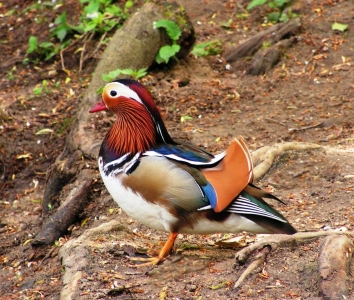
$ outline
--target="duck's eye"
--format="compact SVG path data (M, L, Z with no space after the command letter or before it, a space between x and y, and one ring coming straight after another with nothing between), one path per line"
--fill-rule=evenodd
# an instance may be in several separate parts
M111 90L110 92L110 96L113 97L117 96L118 93L114 90Z

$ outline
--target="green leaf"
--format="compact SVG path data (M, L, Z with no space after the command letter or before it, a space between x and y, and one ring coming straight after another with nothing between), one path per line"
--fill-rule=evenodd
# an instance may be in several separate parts
M197 44L196 44L191 52L191 53L197 57L212 55L216 55L220 53L222 50L222 44L220 41L216 40L208 42Z
M105 13L112 14L110 15L114 16L118 17L122 15L122 11L119 7L115 5L112 5L110 6L105 9Z
M133 75L134 74L134 70L130 69L125 69L121 70L121 73L125 75Z
M125 10L129 9L134 5L134 1L128 0L130 1L126 1L125 6Z
M90 14L89 15L99 11L99 9L100 3L95 1L88 1L89 3L90 4L86 6L84 10L86 14Z
M54 44L51 42L44 42L40 44L39 47L45 49L54 48Z
M158 54L163 61L163 62L168 63L169 59L175 55L180 50L180 46L178 45L170 45L172 46L167 45L162 47L161 47Z
M84 32L88 32L96 28L97 26L98 25L94 22L90 22L88 23L87 23L84 29Z
M97 88L96 94L97 94L101 95L103 91L104 87L103 86L101 87L98 89Z
M348 24L344 24L335 22L332 25L332 30L336 30L341 31L343 32L347 30L348 26Z
M111 71L107 74L103 74L102 76L102 80L107 81L105 82L110 82L112 81L119 76L122 72L121 68L116 70Z
M181 116L181 119L180 120L182 123L188 121L189 120L193 120L193 117L186 115L185 116Z
M155 28L165 28L166 31L168 35L172 40L177 41L181 34L181 31L179 27L175 22L168 20L160 20L154 23L154 25Z
M155 57L155 61L159 64L164 63L164 61L161 57L159 52L158 52Z
M280 12L272 12L268 14L268 21L271 22L278 22L280 17Z
M61 49L59 50L62 50L66 48L71 42L71 39L69 39L60 44L59 48Z
M36 87L33 89L33 93L36 95L40 95L42 93L43 89L43 87Z
M31 53L35 51L37 51L38 47L38 41L36 37L34 36L30 36L29 41L28 39L28 44L29 46L27 50L27 53Z
M60 16L55 19L54 23L57 25L62 24L66 24L66 12L63 12Z
M269 0L252 0L248 5L246 8L248 10L253 9L251 8L258 6L263 5Z
M79 33L80 34L84 33L84 31L85 27L83 23L79 23L79 24L75 26L73 25L69 25L70 28L75 31Z
M48 133L54 133L54 131L52 129L48 128L44 128L40 130L35 133L35 135L40 135Z
M148 72L147 73L147 68L141 68L143 69L139 69L136 73L137 74L132 75L137 79L141 78L145 76L146 76Z
M278 7L282 7L288 3L290 1L288 0L274 0L274 2L277 6Z
M65 38L67 34L68 30L67 32L67 27L63 26L58 27L55 31L55 34L60 41L62 42Z
M289 21L289 16L286 14L282 13L279 19L279 22L285 22Z

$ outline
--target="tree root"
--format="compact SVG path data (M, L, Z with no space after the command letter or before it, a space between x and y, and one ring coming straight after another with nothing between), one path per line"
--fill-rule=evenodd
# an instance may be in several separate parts
M254 251L259 251L255 258L243 272L236 282L233 288L238 288L248 276L264 263L267 256L270 251L279 247L288 247L313 241L321 237L328 236L329 242L324 244L320 256L320 276L326 280L329 280L329 274L331 274L332 278L338 273L338 267L345 270L347 275L349 272L349 262L352 256L353 255L348 256L347 253L353 252L353 243L347 238L346 234L351 234L337 231L323 231L319 232L299 232L293 235L270 235L244 248L236 253L235 257L237 264L244 264ZM331 290L331 284L323 283L323 285L327 290L322 294L330 294L326 291ZM343 277L342 275L338 281L338 285L341 285L343 291L345 283L342 283ZM338 241L339 238L342 242L337 244L337 248L333 246L333 241ZM331 270L328 266L332 260L335 265L332 264ZM330 251L333 255L330 257L326 254ZM336 260L332 256L342 256ZM339 251L338 248L345 249L345 251ZM345 268L341 268L343 265L342 261L344 261ZM321 257L324 262L321 265Z
M88 169L83 169L79 174L77 179L74 184L75 188L74 187L59 208L47 221L43 226L41 230L36 237L32 243L33 246L47 245L51 245L56 240L63 235L67 229L73 222L79 212L81 211L85 204L90 188L93 178L93 171Z
M254 180L259 180L268 172L272 165L276 157L281 155L286 151L300 151L305 150L318 149L322 147L317 144L311 143L289 142L284 143L279 143L272 146L266 146L259 149L251 153L253 161L257 164L254 168Z
M241 275L238 279L234 285L234 289L238 288L247 277L247 276L251 274L259 267L264 264L266 258L268 254L271 250L271 248L270 246L266 246L262 248L256 256L255 259L247 268Z
M350 272L350 266L354 248L353 242L346 235L329 235L324 241L319 258L319 263L320 285L319 283L320 294L324 296L325 299L345 299L345 295L348 295L349 289L347 279Z

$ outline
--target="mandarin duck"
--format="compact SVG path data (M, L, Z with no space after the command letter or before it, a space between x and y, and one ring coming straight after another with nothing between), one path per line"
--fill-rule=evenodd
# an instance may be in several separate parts
M243 139L234 139L224 153L214 155L190 143L175 142L169 134L159 111L151 95L145 87L136 81L128 79L121 79L109 83L104 87L101 100L88 111L91 113L108 110L116 114L116 120L104 138L99 151L98 165L104 184L114 200L129 216L150 228L168 232L169 238L157 256L143 259L146 265L159 263L164 260L172 248L178 233L197 234L220 233L238 233L244 231L256 233L273 233L292 234L296 232L287 219L265 202L263 198L279 199L253 185L253 167L250 154Z

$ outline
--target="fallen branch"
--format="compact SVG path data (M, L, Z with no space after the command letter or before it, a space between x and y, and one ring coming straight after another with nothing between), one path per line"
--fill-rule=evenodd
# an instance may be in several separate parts
M231 48L226 51L225 57L226 61L230 63L235 61L241 58L246 56L250 56L257 52L262 46L266 42L272 44L276 43L280 40L284 39L296 34L299 30L301 26L301 22L299 18L295 18L285 23L279 23L266 30L263 32L261 32L250 38L240 45Z
M317 123L313 125L305 126L297 128L290 128L287 130L291 133L295 131L299 131L306 130L318 127L324 124L322 123L324 122L320 122L318 123Z
M247 71L247 74L254 75L259 75L267 73L268 71L272 69L274 65L278 63L283 53L296 41L296 37L291 37L291 38L280 41L275 44L264 50L259 50L253 58L251 64L251 65Z
M285 123L275 120L271 118L266 117L265 120L275 123L281 125L285 127L287 127L287 125Z

